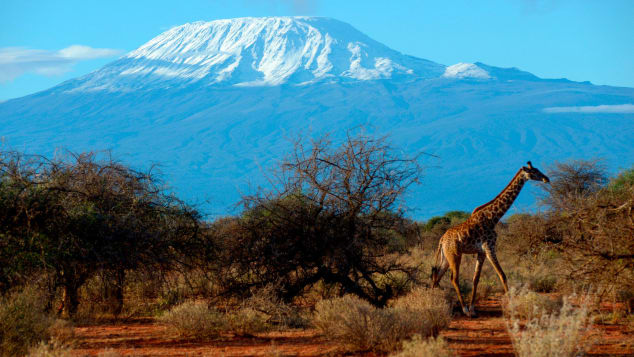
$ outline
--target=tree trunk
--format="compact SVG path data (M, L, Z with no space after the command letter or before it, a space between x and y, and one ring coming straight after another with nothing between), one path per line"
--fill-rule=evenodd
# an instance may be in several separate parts
M58 309L58 313L61 317L65 318L69 318L75 315L77 311L78 306L79 302L78 297L78 287L74 284L67 283L62 286L62 300L60 308Z
M123 294L124 290L125 276L125 272L122 268L114 272L114 284L110 287L112 287L112 296L114 300L114 304L112 313L117 317L122 311L124 303L124 296Z

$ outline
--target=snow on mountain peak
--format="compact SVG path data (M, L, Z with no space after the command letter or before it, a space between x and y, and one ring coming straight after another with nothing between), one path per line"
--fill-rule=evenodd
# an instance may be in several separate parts
M490 75L487 71L473 63L459 63L447 67L444 72L443 77L460 79L469 78L488 79L492 77Z
M441 75L446 66L426 60L404 55L370 38L349 25L333 19L313 17L246 17L205 22L194 22L172 28L107 66L82 78L83 83L77 89L103 89L120 90L151 86L176 86L195 82L207 85L224 84L244 86L263 85L278 85L283 83L304 84L326 79L341 80L370 80L405 76L421 78L433 78Z

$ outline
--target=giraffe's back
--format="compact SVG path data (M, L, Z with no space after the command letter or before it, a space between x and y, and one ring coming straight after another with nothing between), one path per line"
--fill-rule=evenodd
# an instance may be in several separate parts
M482 245L484 238L482 232L479 231L477 226L475 226L468 221L466 221L456 226L449 228L443 235L440 240L441 243L447 252L453 252L463 254L477 254L483 252Z

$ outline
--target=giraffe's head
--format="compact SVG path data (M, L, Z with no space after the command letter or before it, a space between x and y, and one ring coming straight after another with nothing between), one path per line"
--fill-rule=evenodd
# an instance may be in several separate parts
M525 165L522 169L524 173L526 178L530 180L541 181L545 183L549 183L550 182L549 178L545 175L539 170L537 168L533 167L530 161L528 161L526 167Z

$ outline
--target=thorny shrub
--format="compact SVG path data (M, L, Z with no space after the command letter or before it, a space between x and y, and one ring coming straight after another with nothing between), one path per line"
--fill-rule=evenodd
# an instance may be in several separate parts
M558 299L553 299L545 295L539 294L524 287L518 288L511 287L506 297L503 305L505 313L511 318L527 319L530 320L539 316L544 313L549 314L554 313L560 309L562 305L562 300Z
M204 302L198 302L188 301L173 308L159 317L159 321L167 325L181 336L205 339L217 337L223 331L227 329L228 325L224 314L210 307Z
M395 300L392 305L395 309L400 309L411 312L412 315L415 315L428 330L424 331L422 324L419 333L424 336L437 336L440 331L448 326L451 320L452 315L451 310L451 306L445 298L445 293L438 289L433 289L419 287L414 289L406 295Z
M262 288L255 290L250 297L242 301L240 305L240 310L252 310L257 312L264 316L266 324L271 328L285 329L283 328L305 327L308 321L300 314L300 310L296 307L290 304L285 303L276 293L276 288L272 283Z
M350 351L365 350L388 352L400 349L404 339L415 335L426 337L437 334L440 329L448 325L450 316L449 305L442 297L422 290L416 290L411 294L398 300L391 307L377 308L365 301L349 295L344 297L320 301L316 306L313 324L325 334L326 338L343 343ZM433 303L434 298L444 302Z
M264 313L255 310L251 308L241 308L241 309L226 315L229 329L239 335L251 335L255 333L265 331L269 329L266 321L267 317Z
M247 299L235 310L219 311L214 308L210 308L206 302L198 301L188 301L176 306L161 316L158 320L167 325L181 336L199 338L217 338L221 333L230 331L240 335L252 335L256 333L271 330L274 326L271 319L283 309L273 309L264 305L264 309L261 301ZM276 327L282 327L277 323Z
M544 241L560 252L566 274L570 281L577 285L594 285L602 294L617 287L626 287L634 290L634 220L634 169L626 170L608 181L605 169L595 162L586 162L574 161L566 164L559 164L548 174L551 178L551 187L544 201L551 209L547 215L547 226L551 227L544 237Z
M400 264L394 252L406 246L404 235L410 235L410 229L400 229L407 226L401 206L404 192L419 179L422 170L417 157L405 157L384 139L375 139L362 135L354 136L350 134L340 143L326 136L308 143L300 139L295 142L295 147L272 174L271 180L273 189L242 198L244 212L240 217L214 228L209 247L215 247L208 260L220 262L213 268L225 295L245 296L253 286L264 286L271 283L278 284L277 294L286 302L290 302L318 283L336 286L341 294L354 294L379 307L408 289L418 271L417 267Z

